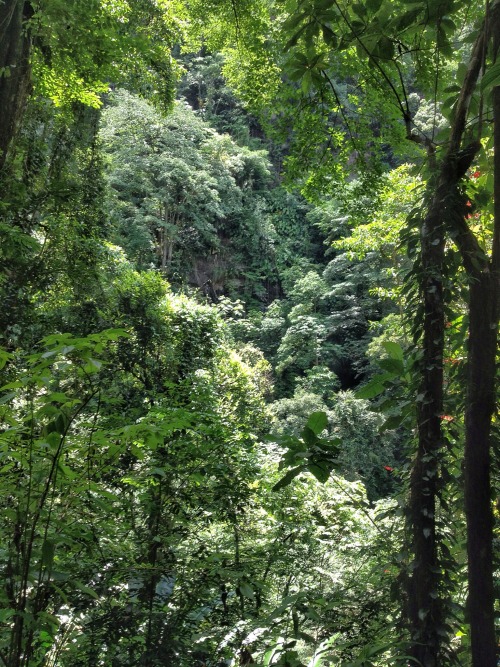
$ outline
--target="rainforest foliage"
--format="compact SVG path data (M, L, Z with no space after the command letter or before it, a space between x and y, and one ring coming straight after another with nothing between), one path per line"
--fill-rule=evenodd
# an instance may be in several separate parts
M498 656L499 441L497 407L497 338L500 298L500 2L365 0L355 3L336 0L190 0L4 0L0 2L0 299L0 665L7 667L212 667L258 665L265 667L496 667Z

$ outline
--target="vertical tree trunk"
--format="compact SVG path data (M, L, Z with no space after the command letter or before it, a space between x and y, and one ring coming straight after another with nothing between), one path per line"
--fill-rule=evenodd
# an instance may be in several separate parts
M474 279L470 286L468 355L467 404L465 419L466 433L464 460L464 485L467 526L468 577L469 587L468 607L471 636L473 667L496 667L496 648L494 618L493 555L493 524L490 476L490 426L495 407L495 361L497 345L496 311L497 291L494 278L489 271Z
M0 5L0 109L2 116L0 127L0 171L4 168L10 146L18 128L30 89L31 81L31 73L29 60L31 49L31 37L24 27L25 21L32 17L33 13L31 3L23 0L5 0Z
M173 240L169 238L168 243L168 247L167 256L166 261L167 259L167 264L169 267L172 263L173 253Z
M442 441L440 416L443 410L443 366L444 328L442 275L444 256L444 232L439 204L443 188L437 192L422 226L421 234L422 262L421 288L424 305L423 340L423 357L421 363L421 378L417 408L418 448L411 475L408 513L412 537L413 567L408 583L409 618L412 643L411 654L424 667L435 667L438 663L440 640L440 628L443 624L438 593L439 583L435 510L439 469L438 465Z
M462 148L471 97L476 88L483 61L488 32L485 22L480 30L472 51L462 87L457 101L447 152L439 168L436 187L422 230L422 270L421 287L424 299L423 354L417 411L417 420L419 443L410 483L409 519L413 540L413 571L408 584L409 621L413 644L410 653L425 667L436 667L440 661L440 645L445 635L445 611L442 606L435 513L437 496L439 489L439 462L442 444L440 416L443 410L443 367L444 327L442 286L445 230L450 233L460 248L467 271L477 273L478 262L487 263L484 254L464 218L463 198L460 192L460 184L480 147L478 139ZM471 404L467 410L468 438L469 449L474 439L484 430L484 422L489 420L480 410L474 394L469 391L468 398ZM475 373L480 373L484 359L480 360L480 338L484 330L484 322L480 333L478 329L471 337L475 340L478 367L475 372L469 366L469 385L479 382ZM482 485L489 469L489 462L486 458L480 465ZM480 529L489 530L489 503L484 522ZM493 667L493 662L474 662L474 667ZM484 304L478 303L475 313L484 315ZM469 498L475 498L469 479ZM477 506L474 514L468 513L472 523L477 515ZM475 390L485 395L480 382ZM490 566L485 563L483 575ZM480 547L486 555L484 542ZM482 511L486 502L482 499ZM475 420L477 415L482 425Z
M492 257L490 262L478 262L478 257L471 257L470 267L469 316L467 409L465 417L466 433L464 460L464 486L467 527L468 579L469 586L468 607L471 636L472 667L495 667L497 663L495 631L493 568L493 523L490 470L491 464L490 434L491 422L496 403L496 364L500 295L500 86L496 86L493 93L494 137L494 233ZM496 2L492 8L490 33L493 37L494 55L498 53L500 42L500 3Z
M161 269L164 274L166 270L167 258L167 251L168 241L166 229L162 229L160 235L161 260Z

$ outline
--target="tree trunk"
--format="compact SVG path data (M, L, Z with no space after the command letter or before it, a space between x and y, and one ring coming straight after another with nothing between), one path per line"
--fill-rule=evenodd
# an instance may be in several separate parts
M166 262L166 266L170 267L172 263L174 242L172 238L167 238L166 242L167 244Z
M0 124L0 172L5 165L9 150L19 125L30 89L31 83L31 70L29 61L31 49L31 37L25 29L25 22L34 15L31 3L23 0L5 0L0 6L0 107L2 115L2 120Z
M435 667L438 663L440 640L440 628L443 624L438 593L440 576L438 564L435 515L440 453L442 445L441 423L440 419L443 409L443 367L444 327L442 273L444 257L444 228L442 222L440 200L444 189L440 188L434 198L421 230L422 264L421 288L424 305L423 338L423 353L417 410L418 446L410 481L410 495L408 512L412 538L413 560L408 593L408 607L412 644L411 655L425 667Z
M497 665L495 630L493 567L493 522L490 474L491 460L490 438L491 422L496 403L496 363L500 297L500 86L496 86L493 92L494 142L494 235L491 262L472 262L468 272L470 277L469 302L469 323L466 428L466 437L464 459L464 485L467 526L468 580L469 585L468 608L471 635L472 667L493 667ZM490 33L493 38L494 56L498 53L500 42L500 3L496 2L492 8Z
M167 236L166 229L162 229L160 233L160 242L161 264L161 272L165 273L167 261L167 249L168 241Z
M493 557L492 547L493 525L490 473L490 426L495 407L495 361L497 346L496 310L497 292L496 281L490 272L485 272L480 278L474 278L470 287L468 356L467 405L465 418L466 432L464 459L464 487L467 528L468 579L469 585L468 610L471 633L472 661L473 667L496 667L496 650L494 614Z
M488 259L465 220L463 196L460 191L460 184L480 147L479 139L462 148L471 97L476 88L481 69L488 37L486 21L480 30L472 51L464 81L458 98L447 152L439 168L437 183L422 230L422 270L421 285L424 301L422 376L417 404L418 448L410 483L409 521L413 539L413 571L408 583L408 600L410 629L412 636L411 654L425 667L433 667L439 664L441 636L446 636L444 612L440 602L440 580L435 517L435 504L439 487L439 462L442 440L440 419L443 409L443 375L442 364L444 333L442 278L445 227L461 250L465 269L473 279L471 286L468 393L468 404L466 412L466 470L465 489L468 524L469 562L472 592L470 599L471 625L476 626L473 634L478 657L474 659L474 667L494 667L494 645L491 640L492 617L489 610L492 591L491 540L492 528L489 483L489 428L494 402L494 375L496 344L496 334L490 314L497 308L491 300L497 278L491 279ZM491 13L497 12L500 2L496 0ZM489 643L489 649L479 645Z
M467 405L465 418L466 434L464 458L464 487L467 528L468 578L469 589L468 609L471 637L472 667L495 667L497 663L497 646L495 638L495 628L493 568L493 522L490 474L491 462L490 434L492 417L496 407L496 363L500 298L500 86L496 86L493 92L494 144L494 234L491 261L486 261L477 255L463 258L470 277L469 302L469 323L467 389ZM490 28L495 58L500 45L500 2L495 2L491 9Z

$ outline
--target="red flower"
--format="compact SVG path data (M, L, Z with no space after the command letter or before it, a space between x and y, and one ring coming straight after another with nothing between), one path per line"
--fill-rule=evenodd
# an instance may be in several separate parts
M466 204L467 207L471 207L472 205L471 201L469 199L466 203Z
M440 415L439 417L441 420L450 422L454 420L454 417L450 415Z
M476 171L472 174L472 178L476 179L480 177L481 173L480 171Z
M389 466L384 466L384 469L390 472L394 471L393 470L393 468Z

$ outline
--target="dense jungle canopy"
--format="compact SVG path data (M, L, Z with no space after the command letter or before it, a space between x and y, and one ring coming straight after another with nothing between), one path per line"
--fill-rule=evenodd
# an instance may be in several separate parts
M498 667L500 618L500 459L497 380L500 301L500 0L15 0L0 2L0 667L453 667Z

